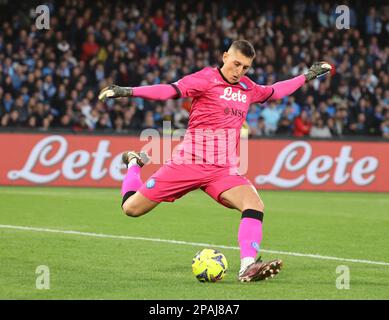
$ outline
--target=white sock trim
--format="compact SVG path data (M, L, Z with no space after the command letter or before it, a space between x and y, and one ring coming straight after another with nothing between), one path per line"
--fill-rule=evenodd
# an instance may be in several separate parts
M241 259L241 265L239 273L240 274L244 272L248 266L255 262L255 258L253 257L245 257Z

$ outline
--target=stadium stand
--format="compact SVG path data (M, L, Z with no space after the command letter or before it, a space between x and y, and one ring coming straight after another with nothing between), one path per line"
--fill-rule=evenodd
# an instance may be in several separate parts
M271 84L300 74L316 60L327 60L337 71L325 80L317 80L297 91L293 96L262 105L252 105L247 115L251 137L264 136L284 136L334 138L352 136L389 138L389 6L382 2L368 3L361 1L347 3L350 9L350 28L338 30L335 24L337 16L333 2L298 1L250 2L249 6L242 6L236 1L166 1L134 0L130 2L106 1L47 1L43 3L50 8L50 30L37 30L35 23L35 7L29 2L16 4L6 0L1 0L0 6L0 127L7 129L28 129L34 131L44 131L59 129L82 132L136 133L145 128L162 128L162 121L172 121L173 128L184 128L188 120L188 100L172 100L165 102L146 101L138 98L108 101L105 105L97 100L98 91L105 86L113 83L123 86L135 86L174 82L184 75L197 71L208 65L216 66L221 64L220 56L233 40L244 38L252 42L258 53L248 76L259 84Z

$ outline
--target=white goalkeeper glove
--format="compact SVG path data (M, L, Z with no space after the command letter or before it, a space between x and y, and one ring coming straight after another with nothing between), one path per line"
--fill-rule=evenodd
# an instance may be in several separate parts
M130 87L122 87L115 85L111 85L102 89L99 94L98 99L104 102L107 98L113 98L128 97L132 96L134 90Z
M325 75L329 73L332 68L330 64L324 61L320 61L322 62L315 62L308 70L304 75L306 79L306 82L316 79L318 77L324 76Z

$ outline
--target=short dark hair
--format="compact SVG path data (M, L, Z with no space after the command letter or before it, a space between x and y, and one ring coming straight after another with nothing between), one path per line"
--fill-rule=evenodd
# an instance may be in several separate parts
M239 51L245 56L249 58L255 58L256 54L255 50L253 46L249 41L245 40L237 40L232 43L230 48L234 48L234 49Z

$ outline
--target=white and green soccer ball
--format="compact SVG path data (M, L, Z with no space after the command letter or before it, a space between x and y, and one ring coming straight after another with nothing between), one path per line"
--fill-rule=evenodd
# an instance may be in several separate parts
M221 281L224 277L228 269L228 265L227 260L223 253L217 250L206 248L196 253L192 261L192 269L193 273L200 282L214 282Z

